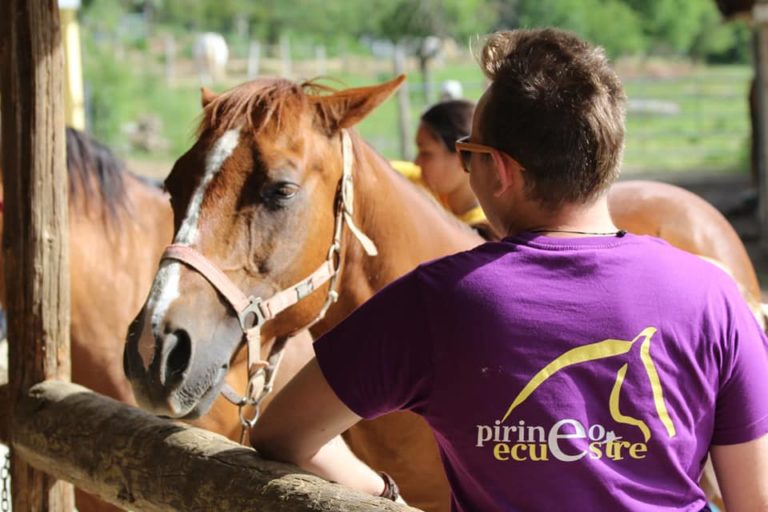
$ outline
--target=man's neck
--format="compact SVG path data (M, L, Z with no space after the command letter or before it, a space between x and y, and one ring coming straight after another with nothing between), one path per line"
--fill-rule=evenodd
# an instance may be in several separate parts
M607 198L604 194L594 202L587 204L565 204L554 212L538 205L533 205L528 210L528 215L522 215L515 220L510 227L510 234L522 232L538 232L545 233L551 236L583 236L587 234L612 234L618 231L611 218L608 206Z

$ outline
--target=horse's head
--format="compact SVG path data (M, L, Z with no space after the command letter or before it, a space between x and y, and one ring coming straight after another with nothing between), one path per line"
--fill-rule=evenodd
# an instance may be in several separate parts
M174 212L175 238L159 268L146 303L129 330L124 357L125 369L140 404L152 412L173 417L194 417L205 413L223 386L223 379L248 329L253 337L265 340L279 338L308 325L324 311L339 258L332 248L344 216L340 193L344 160L352 157L344 129L354 125L390 95L402 83L402 77L378 86L318 94L318 88L277 79L254 80L218 96L203 91L204 114L196 144L176 162L166 181ZM259 364L259 353L249 356L251 366Z

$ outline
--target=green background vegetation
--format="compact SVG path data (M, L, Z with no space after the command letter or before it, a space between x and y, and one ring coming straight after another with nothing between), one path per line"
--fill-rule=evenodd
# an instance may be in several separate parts
M437 97L437 86L445 79L461 80L467 98L476 99L483 91L484 80L467 50L473 38L494 30L520 27L555 26L569 29L604 47L623 78L629 99L647 107L629 108L625 162L627 170L648 171L686 170L743 171L748 170L749 125L747 93L751 77L751 32L742 22L723 23L712 0L199 0L165 0L121 1L85 0L80 13L90 132L128 157L170 161L189 148L199 113L199 84L189 65L194 34L209 30L221 32L230 44L232 68L227 82L213 86L219 91L245 80L244 65L251 40L261 43L265 73L270 58L276 61L279 43L289 41L297 78L311 78L316 47L323 45L328 61L354 61L326 73L350 87L391 79L393 72L389 57L373 57L368 41L379 40L402 44L410 51L408 86L414 133L419 114ZM389 100L358 127L363 136L388 158L399 158L396 102ZM428 34L455 40L459 54L430 62L432 95L425 99L422 89L418 47ZM126 127L148 116L158 119L160 144L149 152L126 144ZM164 75L163 37L175 38L177 78L169 84ZM649 102L666 108L648 107Z

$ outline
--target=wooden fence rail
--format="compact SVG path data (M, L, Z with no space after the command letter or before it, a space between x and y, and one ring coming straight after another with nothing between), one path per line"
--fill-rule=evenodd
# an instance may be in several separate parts
M33 466L115 504L132 510L163 511L257 510L261 512L306 511L416 511L381 498L372 497L323 480L289 465L264 460L254 451L211 432L162 419L95 393L75 384L49 380L34 386L19 404L12 428L13 447Z

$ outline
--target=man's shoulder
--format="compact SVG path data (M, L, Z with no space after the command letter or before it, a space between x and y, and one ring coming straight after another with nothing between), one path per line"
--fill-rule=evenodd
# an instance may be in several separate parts
M647 278L647 283L652 283L659 290L664 290L678 297L684 296L686 301L678 302L677 308L682 308L686 306L694 309L701 306L703 300L711 305L715 302L724 305L736 300L743 301L744 297L741 289L744 285L736 280L733 269L710 255L692 253L674 246L663 240L649 236L639 237L639 243L635 248L631 258L631 267L626 269L627 272L636 272Z
M510 252L510 247L501 242L487 242L473 248L426 262L419 265L414 272L414 277L420 281L430 283L434 286L450 286L470 275L486 271L493 266L494 262Z
M686 277L699 278L705 277L710 278L717 282L721 279L732 280L731 270L724 263L709 255L690 252L677 247L662 239L651 236L642 236L637 238L640 244L635 251L636 256L641 260L645 260L648 264L652 265L659 271L666 271L682 278Z

